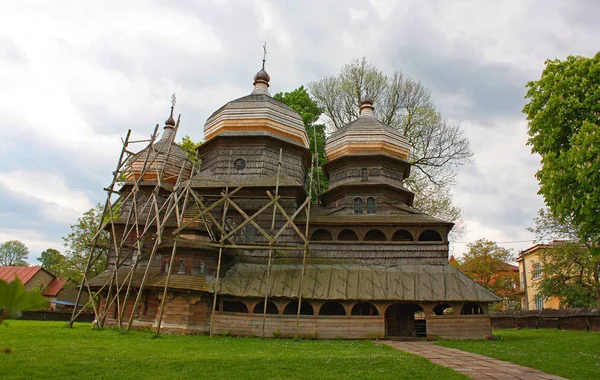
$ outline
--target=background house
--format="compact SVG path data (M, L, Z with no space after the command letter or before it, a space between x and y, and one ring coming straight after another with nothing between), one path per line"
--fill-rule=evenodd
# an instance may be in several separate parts
M0 266L0 279L10 283L17 278L24 284L25 291L33 291L37 290L50 301L52 309L63 307L73 307L77 294L77 289L67 286L70 280L63 278L57 277L42 267L40 266L27 267L21 266ZM86 303L88 299L88 292L83 292L80 303Z
M560 303L557 298L545 299L538 293L537 284L543 277L543 270L542 255L545 250L552 249L553 244L537 244L519 253L517 260L519 268L519 275L523 294L521 304L523 310L556 309L560 307Z

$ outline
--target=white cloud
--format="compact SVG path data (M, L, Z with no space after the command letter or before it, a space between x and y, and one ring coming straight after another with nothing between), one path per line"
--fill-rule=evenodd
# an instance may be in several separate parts
M180 134L200 138L206 117L226 102L250 93L252 76L260 66L261 46L266 39L269 45L268 67L274 91L289 91L302 84L336 73L343 64L362 56L388 72L405 68L405 73L429 86L442 113L461 120L475 152L475 164L461 169L460 183L453 193L456 204L462 208L469 232L460 240L471 241L481 237L502 241L524 240L529 237L525 230L542 204L534 174L540 164L525 145L525 118L517 116L521 86L539 76L546 58L564 58L570 54L594 55L600 27L593 16L598 8L593 2L557 1L484 1L438 2L377 0L337 2L307 1L299 3L256 0L251 3L221 0L199 4L144 1L71 2L6 2L0 14L0 184L16 196L36 201L43 217L67 226L104 196L101 188L109 183L121 147L120 138L131 127L136 139L149 136L155 124L167 117L170 95L177 87L178 111L183 113ZM41 246L53 240L42 231L12 230L9 221L0 220L1 237L24 236ZM481 118L489 112L490 125L484 126Z
M69 188L63 179L56 175L50 173L27 171L13 171L11 172L0 172L0 184L16 195L33 199L39 202L39 207L42 208L44 215L50 220L61 223L67 223L72 222L84 212L90 209L94 205L83 191L75 190Z
M61 251L63 250L63 241L58 237L55 239L49 239L42 234L36 231L19 229L5 228L0 228L0 242L4 242L10 240L18 240L24 243L28 248L30 253L27 261L33 265L40 265L40 263L36 260L45 249L52 248Z

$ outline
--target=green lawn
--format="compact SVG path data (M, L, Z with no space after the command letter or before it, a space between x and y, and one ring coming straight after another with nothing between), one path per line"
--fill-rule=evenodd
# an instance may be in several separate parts
M198 379L202 378L221 379L344 379L357 378L396 379L462 379L466 378L449 369L436 365L423 358L401 352L390 347L377 345L370 341L304 341L243 338L188 336L163 336L154 340L150 332L133 332L125 334L115 330L92 330L89 324L75 324L73 329L66 328L64 322L5 321L0 327L0 350L10 347L13 353L7 354L0 353L0 379L145 379Z
M596 332L570 331L563 331L555 329L525 329L521 330L494 330L495 341L447 341L437 342L442 346L456 348L539 369L549 373L573 379L600 379L600 333Z

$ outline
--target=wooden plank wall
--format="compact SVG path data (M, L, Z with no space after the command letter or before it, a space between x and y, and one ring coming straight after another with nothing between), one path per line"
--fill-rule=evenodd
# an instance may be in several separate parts
M468 339L487 338L491 337L492 333L490 318L488 315L445 315L437 316L427 316L427 333L428 339Z
M333 339L341 337L348 339L371 339L384 337L384 319L379 316L300 316L300 324L299 337L303 338L324 339ZM258 314L254 315L222 312L216 312L214 323L214 330L215 334L249 336L262 336L262 326L263 316ZM296 315L267 315L265 326L265 337L273 337L275 330L279 332L280 336L286 338L294 338L296 330Z

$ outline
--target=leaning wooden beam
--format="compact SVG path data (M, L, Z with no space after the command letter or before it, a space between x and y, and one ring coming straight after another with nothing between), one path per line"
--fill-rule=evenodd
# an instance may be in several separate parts
M222 243L224 239L225 239L229 238L242 228L248 224L258 216L263 213L266 209L272 206L277 201L282 197L279 196L275 196L275 198L269 202L267 204L257 211L254 214L247 218L241 223L236 227L227 233L221 241Z
M299 214L306 206L306 205L310 203L310 198L306 198L299 208L295 211L293 215L288 218L284 224L274 236L273 239L276 240L285 230L288 226L288 225L292 224L295 219ZM299 235L302 236L304 235Z
M186 228L190 225L195 222L203 216L209 213L216 207L227 200L231 196L241 190L244 186L239 186L228 194L227 198L221 198L203 210L197 215L193 218L174 231L173 230L173 234L179 234L182 230Z
M241 208L234 202L230 199L228 199L228 203L241 215L246 219L264 236L271 245L273 243L273 239L270 234L269 234L257 223L247 215L242 208Z
M267 309L268 297L270 288L271 272L271 264L273 251L272 247L268 251L267 280L265 292L263 312L262 329L262 337L265 338L265 330ZM275 194L275 202L279 197L278 193L279 189L279 184L280 172L282 164L282 154L283 150L280 148L278 165L277 172ZM270 232L273 234L275 229L276 213L277 208L274 203L272 214L272 220ZM277 240L274 237L269 243L270 247Z
M158 246L158 239L156 239L153 248L149 257L147 266L138 291L131 313L126 330L128 333L131 328L135 314L137 306L139 303L143 292L143 288L146 280L153 260Z
M161 303L157 325L156 336L160 336L160 332L165 303L166 302L168 287L171 275L175 261L175 257L177 250L177 242L174 242L172 251L170 261L169 267L167 272L167 276L163 292Z
M160 335L162 321L165 304L166 301L168 288L175 261L175 257L177 250L177 241L175 241L173 245L170 261L169 268L167 272L167 276L163 292L157 325L156 336ZM181 215L179 215L178 200L177 193L175 190L174 195L174 201L176 209L175 212L178 225L180 225L183 218L183 213L185 210L189 193L188 191L185 192L185 196L182 209L181 211ZM183 171L183 166L177 179L176 188L181 182ZM178 123L179 126L179 120Z
M223 225L220 224L210 212L206 213L207 208L199 197L198 197L193 189L190 189L190 192L201 211L201 215L207 229L210 229L206 222L205 217L206 215L210 219L216 228L218 229L222 237L226 232ZM228 196L220 199L219 202L222 200L226 202L230 198ZM231 238L227 238L232 245L236 245ZM237 188L241 190L241 187Z
M118 170L121 165L129 139L131 131L129 128L119 158L116 170L113 174L113 179L109 187L109 191L107 197L101 217L97 224L99 228L102 226L104 218L106 214L108 204L111 196L114 189L114 185L118 177ZM88 258L83 277L82 286L79 287L73 310L71 321L69 323L69 327L72 327L73 319L76 313L83 289L84 282L91 298L91 291L87 282L87 276L92 264L93 254L95 249L92 247ZM92 245L96 245L99 235L99 229L93 238ZM97 309L95 303L92 298L92 305L97 316Z
M222 259L223 246L219 250L217 269L215 278L215 282L213 302L211 314L210 323L209 335L213 336L214 317L215 315L217 299L220 283L220 271ZM223 204L222 220L221 221L223 227L225 224L226 217L228 206L228 201ZM229 174L230 175L232 151L230 149L229 154L229 160L227 174L229 178ZM225 191L225 197L221 199L226 199L230 196L228 183L227 181Z
M301 309L304 280L306 270L308 247L309 242L308 237L309 231L310 209L310 202L306 207L306 221L304 241L303 259L302 264L302 269L300 281L298 289L298 304L296 320L296 327L295 338L298 338L299 332L299 325L300 315ZM314 178L313 173L315 163L314 160L312 162L310 176L310 185L308 195L308 199L311 199L312 195L312 186ZM292 224L294 227L296 225Z
M287 221L286 225L290 226L295 230L297 234L305 243L309 241L293 222L293 220L287 213L279 203L276 203L277 208L278 208ZM272 200L274 198L272 194L268 191L267 194ZM298 215L298 212L295 212L294 215ZM309 194L311 194L311 190L309 188ZM307 204L306 200L303 204Z

